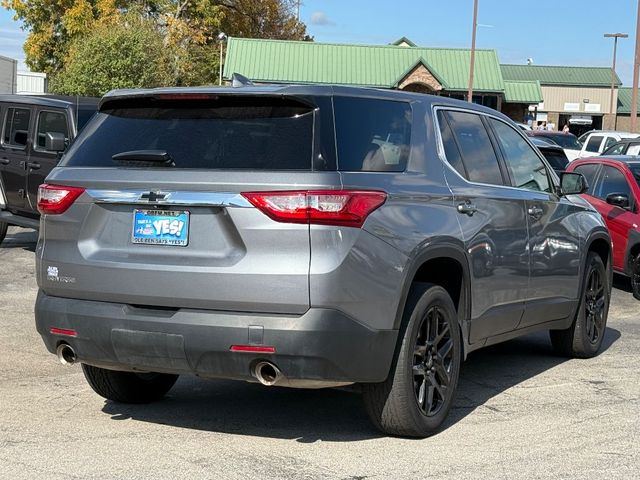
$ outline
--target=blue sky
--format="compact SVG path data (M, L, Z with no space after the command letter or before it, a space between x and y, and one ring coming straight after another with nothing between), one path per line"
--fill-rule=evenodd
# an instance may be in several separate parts
M479 0L479 24L477 42L478 48L495 48L502 63L525 63L527 58L533 58L535 64L606 66L611 64L612 40L601 37L606 32L628 32L632 38L619 41L617 72L625 85L630 85L632 77L635 25L637 1L633 0L519 0ZM405 35L420 46L439 47L470 47L473 0L302 0L301 17L317 41L368 44L385 44ZM0 55L23 60L22 44L26 35L12 19L12 13L0 9Z

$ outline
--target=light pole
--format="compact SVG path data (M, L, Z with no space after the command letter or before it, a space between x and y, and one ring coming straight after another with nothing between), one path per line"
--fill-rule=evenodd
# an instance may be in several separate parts
M476 33L477 29L477 22L478 0L474 0L473 17L472 36L472 40L470 56L470 71L469 75L468 98L468 102L471 103L473 102L473 84L474 78L475 56Z
M608 33L604 34L604 38L614 38L613 57L611 77L610 105L609 113L610 115L610 120L612 123L614 130L616 123L614 117L614 96L616 76L615 72L616 68L617 43L619 38L628 38L628 34L624 33Z
M631 132L636 132L637 122L637 112L638 90L638 82L640 62L640 0L638 2L637 15L636 38L634 61L633 86L632 91L632 100L630 120L631 123L630 128Z
M227 36L224 32L220 32L217 37L220 47L219 70L219 83L220 87L222 85L223 75L223 45L226 40L227 40Z

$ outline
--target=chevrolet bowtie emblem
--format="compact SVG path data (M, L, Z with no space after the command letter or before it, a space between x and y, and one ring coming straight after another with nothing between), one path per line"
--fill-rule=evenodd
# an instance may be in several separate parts
M170 194L159 192L155 192L151 191L140 195L139 200L146 200L149 202L154 202L158 201L165 200Z

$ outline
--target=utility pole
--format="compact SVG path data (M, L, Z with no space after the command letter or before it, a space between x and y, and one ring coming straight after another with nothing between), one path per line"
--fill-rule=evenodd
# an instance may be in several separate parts
M611 77L610 104L609 115L610 113L610 120L612 124L612 129L615 129L616 122L614 116L614 97L616 78L616 65L617 47L617 43L619 38L628 38L628 34L624 33L607 33L603 35L606 38L614 38L613 57Z
M473 15L472 38L471 50L470 55L470 72L469 76L468 97L468 102L471 103L473 102L473 86L474 78L475 56L476 35L477 27L477 22L478 0L474 0Z
M300 21L300 10L301 0L297 0L297 20Z
M637 128L637 111L638 91L638 87L640 60L640 0L639 0L637 10L636 40L634 63L633 85L632 92L632 100L630 120L631 122L630 128L631 132L636 132Z

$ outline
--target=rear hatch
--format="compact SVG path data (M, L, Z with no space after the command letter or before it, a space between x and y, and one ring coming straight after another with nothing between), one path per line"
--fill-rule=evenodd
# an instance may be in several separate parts
M334 188L340 184L335 168L335 151L319 148L321 104L329 105L323 115L332 118L329 96L314 99L267 95L164 94L105 99L98 114L91 120L47 181L54 197L57 186L81 187L79 197L62 213L43 213L38 255L39 286L49 295L122 303L140 307L181 307L256 312L301 313L309 309L309 224L276 222L253 206L242 193L275 190Z

